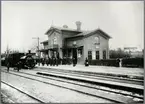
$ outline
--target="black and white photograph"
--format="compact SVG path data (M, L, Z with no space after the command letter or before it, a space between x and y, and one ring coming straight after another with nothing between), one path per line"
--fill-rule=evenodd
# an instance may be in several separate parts
M144 1L47 1L1 1L1 102L4 103L97 103L112 104L121 103L138 104L144 102Z

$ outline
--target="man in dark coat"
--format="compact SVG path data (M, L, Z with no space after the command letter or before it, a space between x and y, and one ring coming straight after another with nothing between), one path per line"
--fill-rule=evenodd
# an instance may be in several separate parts
M58 66L60 63L60 58L57 57L56 60L56 65Z
M18 65L18 72L22 67L22 62L20 61Z
M10 62L11 62L10 57L7 57L6 60L7 71L9 72Z
M56 59L56 63L57 67L58 65L60 62L59 63L60 60L59 53L57 53Z
M120 64L118 63L120 63L120 59L118 57L116 60L117 65L116 65L118 68Z
M20 60L16 65L17 71L19 71L22 67L22 62Z
M74 56L73 59L73 66L76 66L76 60Z
M42 58L42 63L43 67L45 63L45 59L43 58Z
M7 71L9 72L10 63L8 61L7 64Z
M57 65L57 59L58 58L54 57L54 65Z
M47 57L46 61L47 67L49 63L49 55L48 58Z
M55 59L53 55L52 60L52 64L54 67L55 63Z
M50 66L52 66L52 57L50 57L49 62L50 62Z

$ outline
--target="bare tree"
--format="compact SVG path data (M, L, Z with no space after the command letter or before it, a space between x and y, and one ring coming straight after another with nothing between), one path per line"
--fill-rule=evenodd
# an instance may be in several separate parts
M30 47L30 50L37 53L38 51L39 50L43 49L43 45L41 44L40 44L38 49L38 43L35 42L34 41Z
M126 52L120 48L116 49L118 50L110 50L109 54L110 52L110 58L114 59L119 58L130 57L130 54L127 52Z

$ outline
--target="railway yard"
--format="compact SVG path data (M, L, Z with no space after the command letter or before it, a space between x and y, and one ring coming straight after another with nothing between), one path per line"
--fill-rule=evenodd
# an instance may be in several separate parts
M121 73L118 73L118 75L114 73L112 74L108 74L90 71L71 70L71 65L69 70L59 68L55 67L55 68L47 66L47 67L42 66L38 67L38 66L33 69L29 70L30 69L22 69L18 72L12 68L11 67L9 72L7 72L6 67L1 67L1 92L2 102L15 103L143 103L144 83L143 73L143 69L138 69L141 71L137 71L135 72L140 72L141 74L136 73L132 71L131 77L125 75ZM102 71L103 73L103 69L102 67Z
M108 0L100 1L61 1L37 0L24 2L23 0L13 1L9 1L2 0L1 4L2 18L1 20L2 26L1 30L2 42L0 62L1 78L1 104L14 103L38 104L49 103L58 103L63 104L72 103L77 104L82 103L87 104L91 103L98 104L144 104L144 58L145 54L143 41L144 33L143 19L144 5L142 1L106 1Z

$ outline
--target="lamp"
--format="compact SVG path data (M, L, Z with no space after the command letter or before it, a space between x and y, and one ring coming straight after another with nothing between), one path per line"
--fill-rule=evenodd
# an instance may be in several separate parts
M74 41L73 44L74 48L76 45L76 41Z

